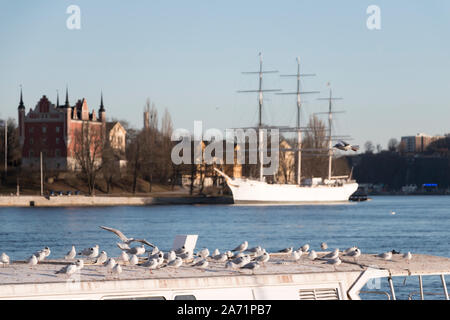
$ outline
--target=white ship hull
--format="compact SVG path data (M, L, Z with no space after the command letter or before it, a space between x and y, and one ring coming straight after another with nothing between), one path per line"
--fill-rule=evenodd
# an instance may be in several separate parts
M303 186L283 184L270 184L263 182L252 180L242 180L238 179L228 180L227 178L227 183L233 194L234 203L306 203L329 202L337 202L348 201L350 196L358 189L358 183L346 183L340 186L315 185L313 186Z

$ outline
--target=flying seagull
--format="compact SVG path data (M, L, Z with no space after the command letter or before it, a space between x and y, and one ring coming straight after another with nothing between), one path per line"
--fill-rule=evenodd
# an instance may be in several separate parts
M350 144L342 140L335 145L334 144L334 148L344 151L352 150L356 152L357 151L359 150L359 146L357 145L350 145Z
M124 244L128 245L133 242L140 242L151 247L155 247L155 245L151 244L151 243L144 239L140 239L130 238L126 237L120 230L104 226L101 226L99 227L103 229L112 232L118 236L122 241Z

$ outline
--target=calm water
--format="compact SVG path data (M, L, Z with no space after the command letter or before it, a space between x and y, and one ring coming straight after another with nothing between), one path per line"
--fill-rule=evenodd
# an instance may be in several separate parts
M48 246L52 249L52 257L62 257L73 243L79 250L97 244L110 255L116 256L121 253L115 244L118 239L112 234L97 227L103 225L119 228L127 236L146 239L162 249L170 249L176 234L199 234L197 248L208 247L211 251L218 247L221 251L232 248L247 239L250 246L260 245L271 251L291 246L298 247L305 243L310 243L313 249L318 249L321 242L326 241L330 248L346 248L356 244L365 253L377 253L394 249L401 252L424 253L450 257L450 196L435 196L383 197L379 196L368 202L317 206L161 206L139 207L89 208L0 208L0 252L6 251L13 260L26 258L41 247ZM410 278L404 287L402 278L395 282L400 297L407 297L403 292L419 291L417 278ZM442 291L439 277L434 279L424 279L425 291ZM383 281L381 290L386 290L386 285Z

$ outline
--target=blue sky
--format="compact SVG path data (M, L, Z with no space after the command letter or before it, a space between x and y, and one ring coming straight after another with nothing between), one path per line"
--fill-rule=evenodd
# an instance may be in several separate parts
M239 94L235 91L257 88L257 78L240 73L258 69L258 52L263 51L265 68L279 70L281 74L295 72L297 55L301 58L303 71L317 74L316 78L306 79L301 83L305 90L321 90L321 95L304 96L303 121L312 112L326 110L326 103L315 99L327 95L326 83L331 82L334 94L345 98L335 108L347 112L338 116L335 123L336 133L352 135L354 143L363 145L367 139L386 146L389 138L419 133L440 134L450 132L450 81L448 75L450 68L450 2L445 0L423 1L382 1L378 0L314 1L162 1L66 0L54 1L2 0L0 8L0 118L17 116L19 85L23 85L26 108L33 107L44 93L55 102L57 88L62 95L68 83L71 103L85 96L90 107L98 109L102 89L108 116L127 120L136 127L142 126L142 111L147 97L154 101L161 114L168 107L176 128L183 127L192 130L194 120L203 120L206 128L223 128L254 125L257 120L257 95ZM265 122L295 125L295 97L267 95L263 117ZM371 31L366 28L366 9L373 3L381 8L381 30ZM66 29L67 7L76 3L81 9L81 30ZM290 91L295 88L295 79L283 79L276 75L267 75L265 86Z

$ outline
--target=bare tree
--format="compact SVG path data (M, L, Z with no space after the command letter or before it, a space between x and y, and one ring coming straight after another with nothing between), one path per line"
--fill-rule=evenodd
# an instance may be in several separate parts
M373 153L374 151L374 146L372 142L371 141L367 141L364 145L365 149L365 152L368 153Z
M101 161L102 163L102 153L104 142L104 128L100 125L90 125L88 121L83 121L80 129L75 132L75 141L74 154L78 165L81 169L81 171L87 181L88 191L90 195L95 195L95 185L97 177L102 168Z
M398 151L399 145L399 143L397 139L393 138L391 138L388 143L388 149L390 152L394 152Z

